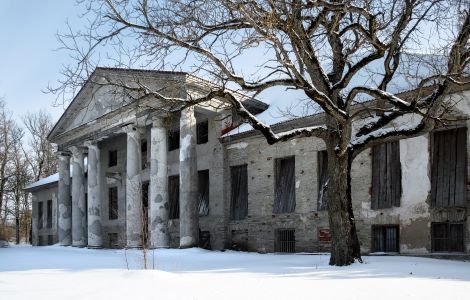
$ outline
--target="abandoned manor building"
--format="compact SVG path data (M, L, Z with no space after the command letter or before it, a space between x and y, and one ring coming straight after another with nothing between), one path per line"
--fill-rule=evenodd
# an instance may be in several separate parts
M151 71L110 68L97 68L75 97L50 133L48 140L57 145L58 173L30 184L27 189L33 196L32 245L58 244L68 246L99 248L129 247L174 248L198 245L203 248L218 250L227 249L264 252L321 252L329 250L331 239L326 208L329 190L325 189L327 180L328 158L324 141L314 137L304 137L269 145L261 134L242 122L227 104L217 99L180 109L173 109L180 104L175 98L188 99L206 94L214 84L184 72ZM469 144L470 88L461 88L450 95L463 101L456 101L455 110L462 120L424 135L377 146L358 155L352 165L352 197L357 229L363 253L394 253L422 255L436 253L470 254L470 192L469 174L470 148ZM275 132L322 124L324 117L321 113L304 117L281 121L272 125ZM271 107L262 101L234 92L252 114L259 115L268 113ZM141 90L157 91L169 99L157 98ZM194 219L199 228L194 228Z

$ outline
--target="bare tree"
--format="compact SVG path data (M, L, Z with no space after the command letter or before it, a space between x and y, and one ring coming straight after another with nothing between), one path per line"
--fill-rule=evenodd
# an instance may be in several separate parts
M53 146L47 141L47 136L53 127L53 123L50 114L42 110L35 113L28 113L23 118L23 122L29 134L29 141L26 149L23 149L29 154L25 156L36 181L43 177L51 175L55 173L57 168L56 163L56 158L53 150Z
M261 0L257 1L215 0L118 1L114 0L90 1L81 0L90 21L88 28L59 35L59 40L77 62L63 68L64 78L57 87L49 89L63 101L86 81L101 57L108 57L107 62L117 66L136 65L149 68L184 68L211 78L219 84L203 97L189 100L166 98L158 92L141 86L141 94L166 100L180 100L178 109L217 97L228 103L272 144L294 138L314 136L323 139L327 145L329 172L328 189L336 191L329 195L327 206L332 239L330 264L341 266L361 259L351 199L351 164L354 158L364 150L380 143L423 134L448 121L441 116L449 110L448 93L465 83L463 75L469 61L470 14L468 1L436 0L365 0L343 1L303 0ZM227 87L241 91L253 97L275 87L297 90L324 113L325 125L304 128L277 134L267 125L261 122L245 108L242 102ZM424 75L403 59L403 53L424 48L439 55L441 64L430 64L428 73ZM397 94L393 87L393 80L401 70L413 79L415 93ZM242 60L254 52L264 52L256 66L244 64ZM371 76L366 84L353 85L358 75L367 71ZM400 126L391 125L412 119L416 121ZM368 68L375 63L380 68L371 72Z

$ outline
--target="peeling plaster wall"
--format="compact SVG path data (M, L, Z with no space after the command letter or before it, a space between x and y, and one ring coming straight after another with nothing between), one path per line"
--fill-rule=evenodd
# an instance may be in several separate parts
M58 224L57 223L57 205L58 185L56 184L47 188L35 191L32 192L32 205L33 209L32 220L33 225L32 236L32 244L35 246L42 246L48 244L48 236L52 234L52 243L54 244L58 242L57 229ZM51 228L47 228L47 201L52 199L52 224ZM38 222L38 203L43 201L43 226L40 230L37 226Z

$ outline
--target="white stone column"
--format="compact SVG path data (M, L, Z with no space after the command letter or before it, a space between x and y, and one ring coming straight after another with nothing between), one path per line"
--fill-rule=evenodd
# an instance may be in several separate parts
M79 147L71 147L72 157L72 245L78 247L85 247L87 244L87 239L86 234L87 234L85 193L84 178L84 149Z
M168 182L167 143L167 132L162 123L162 119L158 118L154 118L151 130L151 138L150 157L151 161L150 166L150 199L149 203L150 211L150 244L152 248L169 248L169 236L168 223L169 215Z
M142 233L143 223L142 200L141 157L140 138L141 134L139 129L133 125L129 125L124 128L127 134L127 155L126 178L126 224L127 246L129 248L137 248L142 246Z
M72 201L71 197L70 176L70 153L66 152L60 152L58 158L58 170L59 174L58 193L58 236L59 244L63 246L68 246L72 245Z
M198 203L198 178L197 169L196 146L196 121L194 113L194 107L189 107L181 111L180 128L180 216L180 248L198 247L199 237L199 226Z
M102 248L102 227L101 218L100 175L100 151L96 142L87 142L86 145L88 148L88 154L87 165L88 169L87 178L88 202L88 248Z

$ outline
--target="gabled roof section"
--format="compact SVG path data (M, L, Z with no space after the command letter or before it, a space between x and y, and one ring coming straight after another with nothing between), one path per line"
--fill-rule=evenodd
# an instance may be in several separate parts
M100 81L105 82L105 78L112 77L113 81L130 83L139 81L149 87L159 90L163 87L168 90L163 94L169 93L169 96L186 98L186 89L182 87L186 85L197 87L203 89L218 87L215 83L184 72L149 70L115 68L97 67L89 77L53 128L47 137L50 142L55 142L60 135L88 123L93 123L93 121L131 103L133 99L129 97L126 98L125 93L118 92L119 87L99 84ZM231 91L241 99L251 112L257 114L267 109L269 105L261 101L254 99L236 91Z

